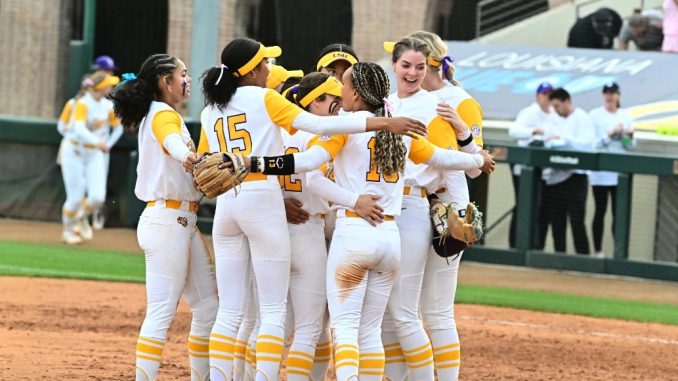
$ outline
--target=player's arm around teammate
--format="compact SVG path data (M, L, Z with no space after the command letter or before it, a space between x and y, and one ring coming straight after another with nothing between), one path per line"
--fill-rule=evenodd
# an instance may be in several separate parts
M193 314L188 344L192 381L208 380L208 343L218 304L216 284L207 246L197 227L196 209L201 195L194 188L189 170L199 157L182 118L175 108L190 95L191 79L183 62L177 58L166 54L156 54L147 58L135 76L128 76L126 81L118 87L112 96L117 115L127 129L138 129L139 144L139 162L137 168L136 196L148 204L140 218L137 231L139 243L146 256L147 312L139 334L136 350L136 381L151 381L156 379L169 327L175 314L179 298L183 295Z

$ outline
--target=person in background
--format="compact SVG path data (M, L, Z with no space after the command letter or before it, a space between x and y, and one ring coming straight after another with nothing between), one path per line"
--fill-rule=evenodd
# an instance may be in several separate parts
M678 53L678 0L664 0L663 3L664 18L663 23L663 28L664 38L662 46L662 51L665 52Z
M117 69L114 59L106 55L102 55L95 58L90 68L95 72L101 71L110 75L114 75L114 71ZM103 229L105 222L105 209L103 204L96 208L92 214L92 226L95 230L99 230ZM110 152L104 152L104 174L103 178L107 181L110 161ZM103 101L109 103L112 110L112 102L106 97ZM113 131L109 129L109 135L113 135ZM120 131L115 133L119 137Z
M618 35L622 25L622 20L619 14L613 10L608 8L602 8L587 16L578 19L569 31L569 34L567 46L575 48L613 49L614 38Z
M663 34L662 28L663 20L661 13L650 11L643 11L636 9L632 15L624 23L619 36L619 50L628 50L630 41L632 41L640 51L658 51L662 48Z
M632 118L626 109L621 108L620 101L620 89L616 82L603 86L603 106L591 110L590 116L595 126L595 149L616 152L622 152L635 148L636 141L633 136ZM594 249L596 257L603 258L607 255L601 250L604 230L604 220L607 209L608 194L612 201L612 230L614 235L616 191L618 182L618 176L617 172L599 171L590 171L589 180L591 184L595 203L595 211L592 226Z
M555 252L566 252L566 225L569 217L574 237L575 250L577 254L590 254L589 244L584 221L588 188L588 182L586 171L577 169L543 168L542 177L546 184L543 203L552 227ZM567 148L577 150L591 150L595 139L594 124L587 112L580 108L575 107L568 92L562 88L556 88L549 96L553 108L560 117L559 123L545 131L545 147L550 148Z
M96 57L92 64L91 68L93 72L101 70L106 72L112 76L117 68L113 59L110 56L104 55Z
M535 97L535 102L520 111L514 123L509 129L509 136L517 140L518 146L539 145L543 145L543 136L545 131L551 128L558 123L558 116L553 109L550 102L549 97L554 89L552 85L547 82L543 82L538 86ZM538 241L542 247L546 237L548 226L547 216L543 208L537 208L540 210L538 228ZM517 164L512 167L512 175L515 199L516 206L518 201L520 177L522 166ZM509 243L510 247L515 247L515 240L517 220L516 210L515 208L510 221Z

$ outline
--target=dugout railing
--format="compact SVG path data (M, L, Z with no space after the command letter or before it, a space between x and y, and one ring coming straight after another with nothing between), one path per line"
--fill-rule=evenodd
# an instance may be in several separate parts
M465 260L502 264L640 277L645 278L678 281L678 266L675 261L637 260L629 258L629 231L631 224L631 205L634 176L641 175L659 176L678 182L678 154L664 155L633 153L584 152L527 147L493 143L489 138L486 143L501 164L516 163L524 166L520 181L520 192L516 209L518 224L515 248L478 244L467 250L464 256ZM542 167L552 167L615 171L620 173L615 209L617 213L613 256L602 259L589 256L546 252L533 249L537 207L536 194ZM25 190L19 181L13 181L10 175L0 178L0 217L37 219L58 221L64 196L60 170L55 163L40 169L40 174L35 182L37 189ZM3 174L18 162L29 163L36 160L37 155L55 157L61 137L56 130L54 120L0 116L0 149L5 160L0 161ZM133 196L138 157L135 135L125 134L112 151L111 167L108 184L109 194L107 201L110 225L134 228L145 205ZM487 194L486 186L493 187L495 173L487 179L475 182L472 194ZM31 204L53 208L52 214L31 214ZM195 141L199 135L199 123L190 120L186 123ZM203 217L199 219L202 232L211 233L211 219ZM678 221L671 221L668 235L678 236ZM20 205L15 205L17 198L10 195L23 191ZM51 201L42 199L51 191ZM31 177L30 171L26 169L24 177ZM674 202L669 208L678 209Z
M578 271L678 281L678 264L665 261L642 261L629 259L629 241L632 216L631 207L633 194L634 176L641 175L662 176L674 181L678 179L678 155L674 156L638 153L585 152L563 149L549 149L538 147L522 147L504 144L494 145L488 140L487 145L492 151L499 162L522 165L516 209L517 225L514 248L475 245L465 253L465 259L500 264L513 265L562 270ZM541 180L541 169L547 167L557 168L613 171L619 173L616 202L614 206L616 214L616 223L614 227L614 248L612 257L596 258L592 255L581 255L540 251L535 249L536 244L535 239L539 201L538 193ZM675 203L668 207L678 208Z

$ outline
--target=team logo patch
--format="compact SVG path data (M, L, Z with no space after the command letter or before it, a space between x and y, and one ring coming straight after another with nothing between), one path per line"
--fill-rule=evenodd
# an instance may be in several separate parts
M321 136L320 138L319 136L319 141L326 142L330 140L331 138L331 136Z
M477 125L473 125L471 129L472 133L474 137L479 137L481 132L480 127Z
M177 217L177 223L178 223L184 227L187 227L188 223L188 221L186 217Z

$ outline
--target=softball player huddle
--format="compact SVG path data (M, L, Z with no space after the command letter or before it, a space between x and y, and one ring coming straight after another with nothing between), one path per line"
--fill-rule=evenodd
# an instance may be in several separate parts
M138 225L139 244L146 254L147 313L137 341L136 380L156 380L167 332L182 294L194 313L188 345L192 380L278 380L287 338L291 339L286 358L287 380L324 380L329 362L333 361L338 380L433 380L436 369L439 380L455 380L459 373L459 340L454 323L453 303L459 259L448 262L433 253L428 198L432 193L464 210L468 200L464 172L472 176L494 170L494 160L482 149L480 107L452 79L454 68L437 35L410 36L391 46L397 83L393 95L385 71L376 64L360 62L351 48L338 43L323 50L315 67L320 71L306 75L271 64L270 60L282 54L280 47L267 47L251 39L235 39L223 49L219 65L207 70L201 80L207 107L201 113L202 134L196 150L176 106L189 97L191 80L181 59L166 55L149 56L137 74L128 74L112 95L116 112L124 126L139 133L139 159L136 195L147 204ZM218 196L212 234L215 255L213 265L195 220L200 194L193 187L190 170L203 154L224 151L244 154L251 171L239 187ZM325 238L326 222L334 211L337 220L329 243ZM424 91L422 84L427 76L434 87ZM450 81L443 82L441 70Z

